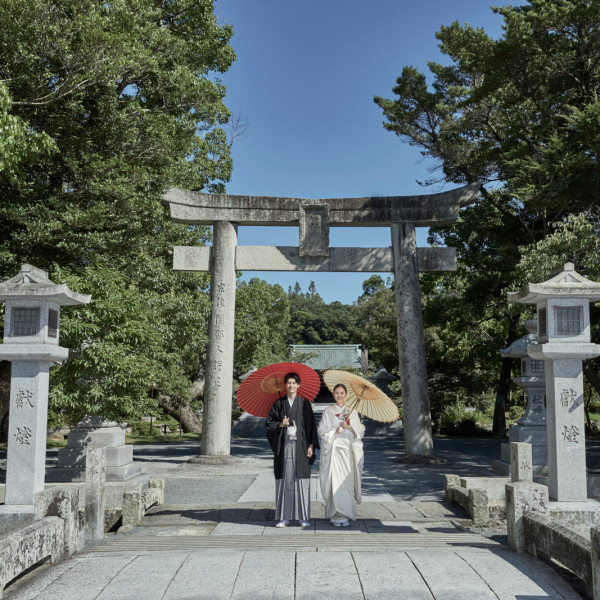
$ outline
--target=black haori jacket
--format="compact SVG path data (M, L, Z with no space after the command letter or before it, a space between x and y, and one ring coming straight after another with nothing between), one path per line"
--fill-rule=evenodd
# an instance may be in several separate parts
M316 454L313 450L312 458L307 457L308 446L312 443L314 451L319 448L316 423L311 403L300 396L296 396L294 404L299 400L300 404L298 408L302 410L302 422L298 428L298 437L296 443L296 478L305 479L310 478L311 467L315 460ZM287 428L279 426L285 416L289 416L289 404L286 395L282 398L277 399L269 411L265 424L267 437L271 448L274 454L274 474L276 479L282 479L284 468L284 451Z

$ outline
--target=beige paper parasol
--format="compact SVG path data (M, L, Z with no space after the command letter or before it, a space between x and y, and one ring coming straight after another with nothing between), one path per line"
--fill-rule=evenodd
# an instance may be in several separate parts
M395 421L400 417L397 407L387 395L372 383L357 375L348 372L336 370L325 371L323 378L328 388L333 392L334 387L340 383L346 385L347 391L346 406L366 417L384 423Z

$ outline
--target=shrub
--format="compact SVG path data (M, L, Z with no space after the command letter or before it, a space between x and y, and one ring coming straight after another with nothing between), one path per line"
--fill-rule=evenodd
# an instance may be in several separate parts
M484 416L481 411L470 409L460 400L454 403L446 406L442 411L441 415L440 432L447 435L473 436L482 433L477 425L478 419Z
M154 434L152 430L150 422L140 421L136 421L131 423L130 423L132 435L137 436L150 436Z
M523 416L525 412L525 408L523 406L519 405L515 405L510 408L508 412L509 413L508 415L510 419L515 420L515 421L519 419Z

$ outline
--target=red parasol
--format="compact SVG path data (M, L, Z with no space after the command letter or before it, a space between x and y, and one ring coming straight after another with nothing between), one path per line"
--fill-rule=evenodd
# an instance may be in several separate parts
M285 375L290 372L298 373L301 381L298 387L298 395L311 401L315 398L320 388L320 379L318 373L305 364L293 362L283 362L268 365L259 369L250 375L243 381L238 390L237 399L240 408L252 415L259 417L266 417L275 400L287 392L283 379Z

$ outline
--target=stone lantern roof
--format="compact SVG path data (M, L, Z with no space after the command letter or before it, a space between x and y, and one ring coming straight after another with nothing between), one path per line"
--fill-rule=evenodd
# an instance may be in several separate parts
M61 305L70 306L90 303L91 295L82 294L71 291L66 284L54 284L48 277L47 272L27 264L23 264L20 273L14 277L0 284L0 300L46 300Z
M561 271L549 279L541 283L528 283L525 287L518 291L514 292L508 292L507 296L509 301L532 304L551 298L564 298L587 299L591 301L600 301L600 283L594 282L586 278L575 271L573 263L565 263Z
M537 343L537 319L531 319L524 322L524 325L528 332L526 335L514 341L509 347L499 350L502 357L509 358L529 358L527 350L528 345Z

